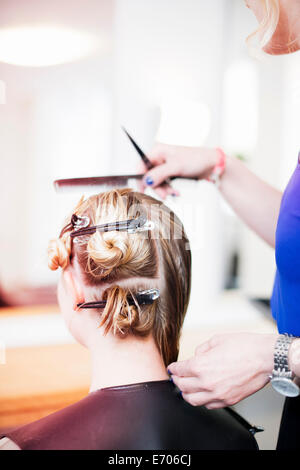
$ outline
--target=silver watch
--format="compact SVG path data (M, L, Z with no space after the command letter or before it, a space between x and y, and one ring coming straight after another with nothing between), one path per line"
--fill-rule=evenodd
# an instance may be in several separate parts
M293 372L289 369L288 358L289 349L294 337L284 334L286 335L280 335L277 340L275 345L274 358L274 368L270 377L272 386L277 392L285 396L290 397L295 397L299 395L300 391L299 387L293 380Z

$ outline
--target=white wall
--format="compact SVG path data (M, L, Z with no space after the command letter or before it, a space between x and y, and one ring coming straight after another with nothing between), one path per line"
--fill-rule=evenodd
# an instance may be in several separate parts
M1 248L0 269L0 281L2 285L7 287L21 275L24 267L24 253L23 241L26 236L27 224L29 214L28 195L29 181L28 177L30 173L28 165L29 145L29 129L27 125L27 120L30 115L30 104L26 101L14 103L8 101L0 106L0 145L1 179L0 216L0 244Z
M165 113L174 126L172 138L169 143L216 145L220 137L220 112L223 65L223 1L215 0L208 2L193 0L163 0L159 1L117 0L114 35L115 39L114 74L114 167L127 172L135 171L138 157L120 130L121 123L129 130L146 151L153 145L160 123L160 111ZM188 183L183 188L183 194L179 201L166 201L181 217L192 240L193 254L193 284L190 311L186 321L194 324L201 323L201 313L220 290L223 272L222 263L222 222L217 191L205 183ZM202 128L196 129L193 113L182 112L188 108L188 101L197 107L197 103L203 103L208 106L211 114L211 129L205 141L198 139ZM173 103L169 110L168 103Z
M111 138L112 108L111 99L112 65L111 60L113 3L109 0L78 2L40 2L32 0L21 5L13 0L1 2L0 25L6 27L24 22L37 23L58 23L68 28L73 27L99 36L100 45L105 41L105 47L101 47L91 56L77 62L44 68L21 67L0 63L0 79L6 84L6 103L0 106L1 195L0 203L1 233L0 282L8 286L55 283L56 275L48 270L46 253L48 240L57 234L62 222L82 194L68 196L55 194L52 183L54 179L75 176L88 176L108 172L111 149Z
M155 108L162 107L166 100L172 101L175 105L183 100L206 103L210 108L213 115L211 130L207 142L215 143L219 128L219 112L223 58L223 0L213 0L209 2L193 0L163 0L156 2L133 0L116 0L114 28L115 48L114 88L115 92L115 126L114 130L115 154L119 165L126 160L124 167L128 168L128 158L122 160L121 155L128 157L131 167L135 167L135 155L119 130L120 123L126 124L148 146L152 144L158 124ZM189 121L189 116L183 116L181 120Z

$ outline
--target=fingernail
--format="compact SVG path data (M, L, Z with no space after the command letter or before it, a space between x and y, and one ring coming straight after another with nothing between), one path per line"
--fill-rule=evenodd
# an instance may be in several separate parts
M167 372L170 376L172 374L170 370L168 369L167 368Z
M147 179L145 180L147 185L153 185L154 182L153 179L149 176L145 178Z
M171 193L172 198L173 197L177 197L177 194L175 193Z

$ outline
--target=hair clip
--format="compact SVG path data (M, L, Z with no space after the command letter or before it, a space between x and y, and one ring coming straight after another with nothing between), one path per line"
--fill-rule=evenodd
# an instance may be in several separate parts
M151 221L148 221L146 215L142 214L136 218L123 221L119 221L88 227L88 223L82 219L85 219L89 220L88 217L80 217L76 216L77 220L75 220L76 226L75 224L76 230L70 233L71 238L81 236L94 234L97 231L103 232L116 231L126 231L131 234L143 231L152 230L155 224ZM80 223L84 223L87 225L78 225L78 218Z
M59 237L60 239L62 236L62 235L71 229L79 230L80 228L84 228L88 226L90 222L90 221L89 217L85 216L79 216L74 213L71 217L71 221L61 230Z
M88 216L79 216L75 214L72 214L71 219L71 223L74 229L79 229L88 227L90 220Z
M160 292L158 289L154 288L152 289L145 290L143 291L139 291L135 296L135 300L130 294L127 298L129 305L134 305L138 302L138 305L149 305L153 303L154 301L160 297ZM96 301L76 304L78 308L103 308L105 307L107 302L106 300L101 300L103 301Z
M140 306L141 305L150 304L154 302L154 300L158 299L160 297L160 293L159 289L155 288L151 288L153 289L148 289L143 291L139 291L136 296L137 300Z

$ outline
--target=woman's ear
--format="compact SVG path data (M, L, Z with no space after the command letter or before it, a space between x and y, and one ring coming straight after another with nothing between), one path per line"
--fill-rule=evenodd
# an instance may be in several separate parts
M77 304L85 302L85 298L83 290L81 285L76 277L74 273L67 269L63 271L63 278L67 289L72 296L73 302L73 308L74 310L78 310Z

